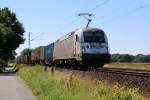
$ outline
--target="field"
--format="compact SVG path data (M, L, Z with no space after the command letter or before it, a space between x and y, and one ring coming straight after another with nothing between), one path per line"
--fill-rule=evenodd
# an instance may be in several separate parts
M146 70L150 70L150 63L109 63L111 64L107 64L103 67L114 68L126 68L137 69Z
M35 66L31 67L21 67L18 73L16 74L19 76L25 81L32 90L39 100L144 100L144 98L138 94L138 89L128 88L120 86L117 84L109 85L105 82L95 80L91 80L83 79L79 77L77 77L69 73L62 73L64 72L59 73L56 71L55 73L55 70L45 72L43 67L39 66ZM25 65L20 65L23 66Z

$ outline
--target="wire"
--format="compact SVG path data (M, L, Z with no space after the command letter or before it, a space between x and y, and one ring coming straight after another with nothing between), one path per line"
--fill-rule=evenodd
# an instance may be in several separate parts
M105 1L95 6L95 7L90 10L89 10L88 14L89 13L93 11L106 4L111 0L105 0Z
M112 0L105 0L105 1L97 5L93 8L88 11L88 13L90 13L95 10L102 6L103 6L110 1ZM80 20L78 19L74 19L76 20L73 20L68 24L65 26L63 26L63 28L57 31L61 31L64 27L69 26L74 23ZM61 32L60 34L62 34Z
M122 5L118 5L120 6L114 9L113 8L113 12L112 10L109 14L101 16L100 20L101 19L106 19L111 17L112 16L113 17L117 12L121 12L122 8L123 8ZM129 2L128 2L125 4L123 5L128 6L131 4L135 2L131 1ZM138 0L138 1L139 1L140 0Z
M35 39L44 34L45 33L40 33L40 34L30 40L31 41L35 40Z
M101 24L109 23L113 21L122 17L123 17L127 16L136 12L149 6L150 6L150 1L149 3L142 5L136 8L131 11L130 11L127 13L121 16L117 16L116 18L113 18L109 20L101 22Z

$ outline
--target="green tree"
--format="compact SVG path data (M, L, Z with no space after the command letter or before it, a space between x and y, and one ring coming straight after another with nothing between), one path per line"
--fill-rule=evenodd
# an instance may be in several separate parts
M119 54L112 54L111 57L112 62L118 62L121 55Z
M119 59L119 62L132 62L134 60L134 56L127 54L122 54Z
M143 62L144 60L145 55L141 54L139 54L135 56L134 62Z
M23 33L25 32L24 29L23 25L19 21L16 17L16 14L12 12L6 7L4 8L0 8L0 59L2 59L6 61L8 59L13 56L14 53L13 53L16 48L21 44L24 42Z
M143 59L144 64L145 63L149 63L150 61L150 55L145 55Z

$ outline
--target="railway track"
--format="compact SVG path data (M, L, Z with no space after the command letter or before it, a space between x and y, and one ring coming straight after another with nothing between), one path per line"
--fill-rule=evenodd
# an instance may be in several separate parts
M150 78L150 70L145 70L135 69L121 68L110 68L102 67L104 68L99 68L95 70L96 69L92 70L94 69L85 70L89 72L95 71L93 72L97 71L95 72L101 72L114 74L118 74L131 76L144 77ZM58 68L58 69L62 69L62 71L64 69L65 69L64 67L63 69L62 68ZM82 71L79 69L77 70L75 71ZM73 69L67 69L70 70L75 70Z
M149 77L150 79L150 71L148 70L144 70L132 69L118 68L100 68L96 70L99 72L113 73L116 74L128 75L140 77Z
M71 73L71 75L79 76L85 78L97 80L103 81L101 80L107 81L107 83L111 83L110 84L118 82L116 83L120 83L119 84L130 88L132 88L130 87L137 88L139 89L139 93L140 93L146 97L150 97L150 71L148 70L129 69L125 68L109 68L103 67L105 68L101 68L94 70L96 69L90 69L86 71L80 70L71 69L61 68L56 68L57 71L65 73Z

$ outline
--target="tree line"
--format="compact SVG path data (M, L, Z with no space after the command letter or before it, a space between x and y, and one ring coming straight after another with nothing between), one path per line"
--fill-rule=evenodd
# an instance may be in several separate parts
M111 57L112 62L129 62L142 63L150 63L150 55L139 54L137 55L123 54L112 54Z

